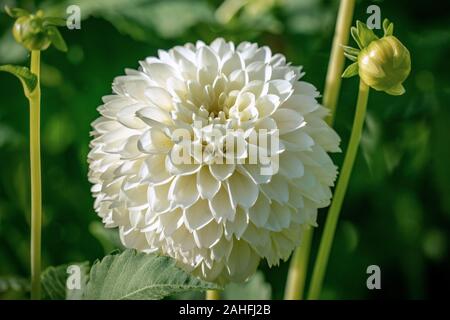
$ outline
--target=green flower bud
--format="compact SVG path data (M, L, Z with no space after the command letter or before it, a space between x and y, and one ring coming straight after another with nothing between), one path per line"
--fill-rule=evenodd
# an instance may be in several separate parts
M46 50L51 43L47 30L43 24L44 20L38 15L30 15L28 16L23 16L18 18L14 24L12 32L14 37L17 42L21 44L26 48L31 51L36 50Z
M399 95L404 94L405 90L402 84L408 76L411 70L411 60L409 50L393 35L393 24L386 20L383 22L384 34L383 38L378 38L373 31L368 28L365 24L357 21L357 27L351 28L351 33L355 41L358 45L359 49L348 47L344 47L344 52L346 57L355 62L348 67L344 72L343 77L350 77L359 74L360 78L369 86L378 91L383 91L392 95Z
M394 36L388 36L371 42L368 47L363 49L358 56L359 75L367 85L378 91L384 91L389 94L394 95L399 95L404 94L405 90L402 84L408 76L411 70L411 63L410 54L407 48Z
M27 11L19 8L14 8L4 7L7 14L16 19L12 31L15 40L27 49L31 51L38 50L42 51L47 49L52 43L58 50L67 51L67 47L65 42L57 28L57 26L65 26L65 20L60 18L50 17L45 17L43 11L39 10L35 14L31 14Z

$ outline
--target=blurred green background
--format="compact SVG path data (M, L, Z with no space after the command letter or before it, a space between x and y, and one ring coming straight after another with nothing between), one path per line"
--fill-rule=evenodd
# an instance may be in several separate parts
M137 68L139 59L156 54L158 48L164 49L200 39L208 42L219 36L234 41L250 40L270 46L273 52L282 52L294 65L304 65L305 79L323 91L336 14L339 1L326 0L248 0L232 17L226 15L232 5L243 1L200 0L196 1L128 0L9 1L0 0L2 9L5 4L29 9L44 8L46 12L63 15L68 5L79 4L83 17L80 30L60 29L70 48L66 55L51 48L42 54L42 159L44 216L43 227L43 267L76 261L95 260L117 247L117 235L104 229L92 208L93 202L87 177L87 158L90 124L98 115L96 111L102 96L110 93L113 77L124 74L124 68ZM380 5L382 18L387 17L395 23L395 33L410 50L412 57L412 72L405 84L407 93L399 98L372 91L362 143L338 227L322 297L334 299L439 298L450 283L449 229L450 223L450 11L444 9L444 1L388 0L382 1L357 1L355 19L366 20L368 4ZM29 171L27 103L18 80L5 73L0 73L0 298L24 298L29 266ZM336 124L345 151L351 127L357 91L357 78L343 81ZM10 32L13 20L1 11L0 16L0 64L28 64L27 53L14 43ZM261 267L265 279L272 287L272 298L282 299L288 264L283 262L280 267L270 269L263 263ZM366 267L372 264L380 265L382 275L382 289L371 291L366 288ZM319 213L319 229L315 232L313 252L316 252L326 212ZM338 164L342 164L343 154L334 157Z

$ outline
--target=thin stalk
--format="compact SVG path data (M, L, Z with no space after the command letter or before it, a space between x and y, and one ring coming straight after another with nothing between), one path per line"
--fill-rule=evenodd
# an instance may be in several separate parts
M354 121L348 148L345 156L343 165L331 205L327 217L324 230L320 244L318 253L313 272L311 283L308 294L308 299L312 300L320 297L323 281L336 228L339 215L346 192L356 156L361 137L366 111L367 104L369 93L369 87L360 79L359 91Z
M290 268L288 273L287 284L285 290L285 300L299 300L303 299L303 294L305 286L306 272L309 260L309 253L311 245L313 233L313 227L308 227L310 228L305 229L302 238L302 242L300 247L294 253L293 257L291 261Z
M40 147L40 61L40 51L32 51L31 56L31 72L36 75L38 80L37 85L34 91L28 95L30 107L30 161L31 183L31 299L36 300L40 299L40 295L41 287L40 283L41 265L41 226L42 214L41 191L41 170Z
M323 105L330 109L328 121L329 125L333 125L336 112L335 111L340 90L341 82L341 78L344 68L345 58L342 46L347 45L349 38L351 24L353 19L353 15L355 3L355 0L341 0L335 31L327 74L323 99Z
M206 300L220 300L220 292L217 290L207 290L206 295Z
M327 73L322 104L331 111L327 119L327 123L332 126L334 120L337 102L339 96L341 81L341 75L343 71L345 58L342 46L348 44L350 30L355 4L355 0L341 0L335 30L330 58ZM296 249L289 268L287 284L286 283L285 300L293 300L302 299L305 285L307 269L310 253L314 229L310 228L304 232L302 243L300 247Z

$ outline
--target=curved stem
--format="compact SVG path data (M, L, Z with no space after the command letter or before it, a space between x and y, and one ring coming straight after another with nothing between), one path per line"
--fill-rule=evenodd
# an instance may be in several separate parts
M30 162L31 184L31 299L35 300L40 298L40 294L41 288L40 284L41 262L41 225L42 215L41 192L41 170L40 147L40 51L32 51L31 56L31 72L37 76L38 81L35 90L28 95L30 106Z
M217 290L207 290L206 295L206 300L220 300L220 292Z
M345 58L342 45L347 45L349 38L350 29L355 5L355 0L341 0L335 30L330 58L327 73L322 104L331 111L327 119L327 123L332 126L334 120L337 102L339 95L341 80L341 75L343 71ZM313 228L308 228L304 233L301 246L296 249L290 264L285 294L285 299L289 300L302 299L304 290L308 263L314 230Z
M288 274L287 282L285 290L285 300L299 300L303 299L303 294L305 286L306 272L309 260L309 255L312 239L314 229L311 227L307 227L304 231L302 238L302 242L300 247L295 251L291 262Z
M337 185L332 202L331 206L329 210L320 244L318 253L313 272L310 288L308 295L308 299L318 299L320 295L324 277L332 244L334 237L339 215L345 195L360 141L365 117L369 91L369 87L360 79L359 91L354 121L348 148L344 160L341 173Z

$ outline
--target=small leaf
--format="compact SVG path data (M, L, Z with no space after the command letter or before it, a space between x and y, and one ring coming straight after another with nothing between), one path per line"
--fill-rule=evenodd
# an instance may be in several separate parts
M2 71L10 73L14 75L19 78L22 83L23 86L26 93L28 92L29 93L33 92L37 84L37 78L29 69L29 68L23 66L9 65L3 65L1 66L0 67L0 71Z
M358 74L358 70L359 70L357 61L354 63L348 66L345 70L342 75L343 78L349 78Z
M30 15L30 13L26 10L19 8L11 8L7 6L4 7L6 13L11 17L14 18L18 18L24 16Z
M378 38L373 31L374 30L369 29L365 24L359 21L356 22L357 26L358 38L363 48L367 47L372 41L377 40L378 40Z
M272 289L270 284L265 281L263 273L259 271L252 276L247 282L243 283L232 283L226 286L224 290L222 295L224 300L271 300Z
M55 267L49 267L42 273L41 277L41 281L45 298L52 300L81 300L88 279L89 271L89 262L82 262L84 263L79 263L63 265ZM80 267L80 289L69 289L67 286L67 280L69 275L68 270L69 266L76 266Z
M90 279L84 293L84 299L113 300L145 299L156 300L161 299L169 295L188 291L199 290L204 291L210 289L221 289L218 285L204 281L194 277L176 266L176 261L170 258L153 254L138 253L134 250L128 249L120 254L107 256L93 266L90 273Z
M394 24L387 19L384 19L383 24L384 36L392 36L393 34L394 28Z
M49 26L51 27L48 27L48 34L49 38L56 49L61 50L59 51L67 52L68 49L66 44L62 36L57 28L53 26Z

